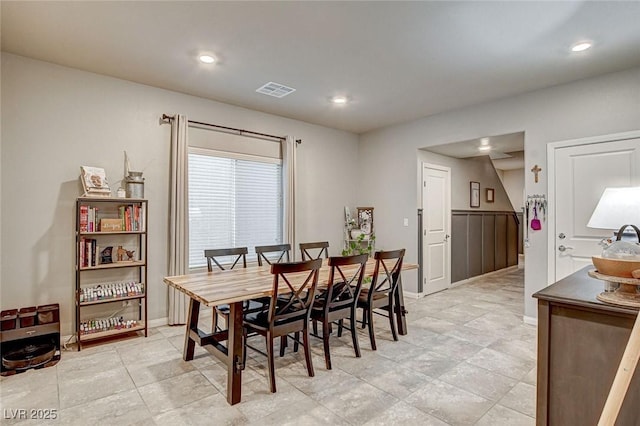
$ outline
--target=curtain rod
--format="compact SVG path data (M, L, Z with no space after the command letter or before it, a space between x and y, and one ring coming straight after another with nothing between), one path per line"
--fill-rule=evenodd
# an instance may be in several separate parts
M257 136L265 138L271 138L280 141L286 140L286 137L267 134L255 132L247 130L234 128L201 122L196 121L188 120L188 123L207 127L211 127L228 131L236 132L240 135L246 135ZM166 114L162 114L162 122L168 122L172 121L176 117ZM296 141L297 143L301 142Z

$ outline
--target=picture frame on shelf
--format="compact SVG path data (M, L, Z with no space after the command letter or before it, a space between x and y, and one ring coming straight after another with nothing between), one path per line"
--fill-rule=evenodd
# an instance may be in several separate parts
M470 184L470 207L473 208L479 208L480 206L480 183L475 181L471 181Z
M374 207L357 207L357 222L358 226L362 232L362 233L367 235L372 233L374 228L373 225L373 213Z
M493 188L486 188L486 202L489 203L493 203L495 200L495 192Z

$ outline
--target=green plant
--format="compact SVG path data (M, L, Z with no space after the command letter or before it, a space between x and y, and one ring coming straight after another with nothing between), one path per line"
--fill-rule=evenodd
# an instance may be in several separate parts
M375 240L375 235L376 234L372 233L369 235L368 242L365 238L366 234L360 234L356 240L350 240L348 246L342 250L342 256L348 256L355 255L368 254L371 258ZM372 277L365 277L363 281L364 284L368 284L372 281Z
M342 256L347 256L365 254L372 255L373 248L375 240L375 234L371 233L373 234L369 235L368 241L365 240L366 234L360 234L356 240L351 240L346 248L342 250Z

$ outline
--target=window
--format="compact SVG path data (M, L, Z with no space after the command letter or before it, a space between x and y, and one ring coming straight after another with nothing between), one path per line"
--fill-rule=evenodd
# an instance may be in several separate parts
M282 169L281 160L226 153L219 151L191 148L189 158L189 268L206 267L206 260L203 255L205 249L238 247L245 246L249 248L248 260L256 260L254 246L259 245L282 244L283 220Z

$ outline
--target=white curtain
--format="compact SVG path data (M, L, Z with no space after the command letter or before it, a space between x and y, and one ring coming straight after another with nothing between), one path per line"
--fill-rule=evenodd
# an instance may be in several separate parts
M282 172L283 178L282 180L284 189L283 194L283 211L284 215L283 226L284 235L283 242L291 245L292 260L295 260L297 251L295 244L296 239L295 232L295 218L296 164L296 143L292 136L288 136L282 142Z
M188 244L189 239L188 188L188 121L186 116L176 114L171 123L171 155L169 223L169 276L182 275L188 273L188 255L189 251ZM176 290L172 287L168 287L168 321L169 325L185 324L187 315L188 299L186 295Z

